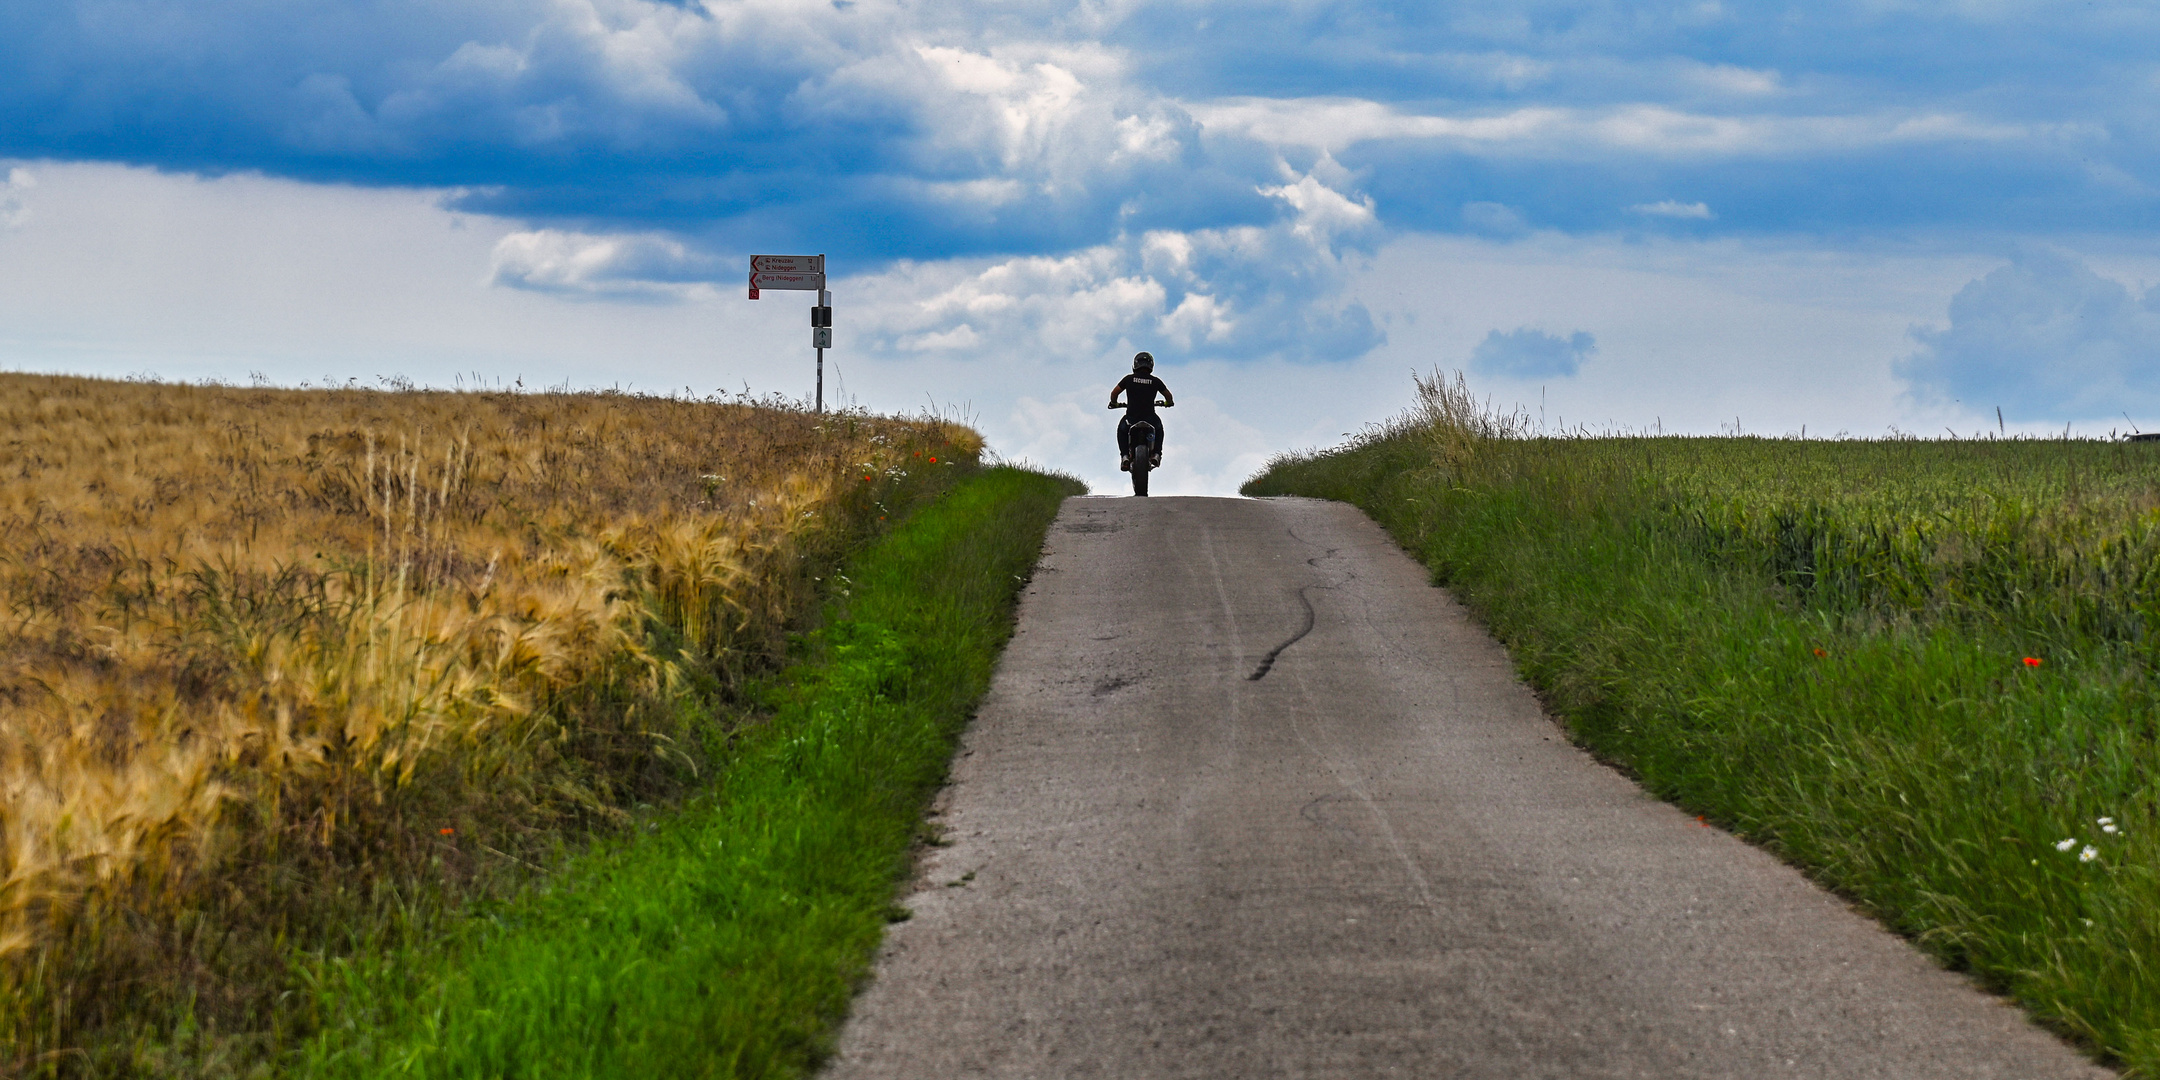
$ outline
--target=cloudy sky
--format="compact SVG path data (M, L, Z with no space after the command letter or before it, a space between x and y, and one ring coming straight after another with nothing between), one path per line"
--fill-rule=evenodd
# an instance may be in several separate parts
M2122 3L1900 2L1721 3L942 0L53 0L0 5L0 368L295 385L331 380L809 394L807 293L745 294L750 253L827 253L837 308L827 396L881 411L937 410L971 419L1001 452L1117 486L1106 394L1136 348L1153 350L1177 396L1161 490L1228 493L1276 450L1325 444L1406 406L1412 370L1465 369L1477 390L1559 427L1822 435L2160 427L2160 8Z

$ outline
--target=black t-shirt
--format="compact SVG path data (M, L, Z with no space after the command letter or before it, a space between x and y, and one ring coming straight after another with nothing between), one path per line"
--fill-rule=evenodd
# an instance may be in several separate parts
M1135 373L1125 376L1117 385L1117 389L1125 392L1127 419L1156 419L1157 392L1167 394L1167 387L1156 376Z

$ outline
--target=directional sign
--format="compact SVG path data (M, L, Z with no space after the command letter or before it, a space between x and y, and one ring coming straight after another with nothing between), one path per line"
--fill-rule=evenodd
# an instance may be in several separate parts
M754 273L824 274L824 255L758 255L752 257L750 270Z
M818 294L812 310L812 345L817 354L817 411L823 413L823 381L824 351L832 346L831 311L831 294L825 290L825 255L752 255L748 281L748 300L758 300L762 289L814 291Z
M752 300L757 300L761 289L820 291L824 289L824 255L756 255L751 258L748 297Z
M821 273L777 272L751 272L749 285L752 290L767 289L817 291L825 288L825 276Z

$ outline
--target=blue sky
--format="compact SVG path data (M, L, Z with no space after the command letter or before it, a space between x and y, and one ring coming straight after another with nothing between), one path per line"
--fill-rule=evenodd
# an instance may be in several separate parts
M1169 417L1172 489L1225 492L1275 450L1334 439L1405 404L1410 368L1463 367L1494 397L1543 408L1554 422L1703 431L1971 431L2003 414L2026 429L2160 427L2160 159L2160 13L2125 3L1236 3L542 0L423 4L414 0L55 0L0 10L0 366L281 382L382 377L806 392L801 298L746 302L739 283L751 252L826 251L838 280L834 386L870 408L960 408L1006 453L1076 470L1108 488L1106 391L1135 347L1157 352L1182 406Z

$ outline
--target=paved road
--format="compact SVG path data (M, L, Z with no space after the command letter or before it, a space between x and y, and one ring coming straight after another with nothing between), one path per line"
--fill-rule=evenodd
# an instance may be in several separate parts
M991 693L969 736L939 814L951 845L935 851L844 1034L830 1078L1073 1077L1733 1077L2035 1078L2111 1076L1762 853L1642 793L1568 744L1513 675L1505 654L1370 521L1350 507L1315 500L1071 499L1058 519Z

